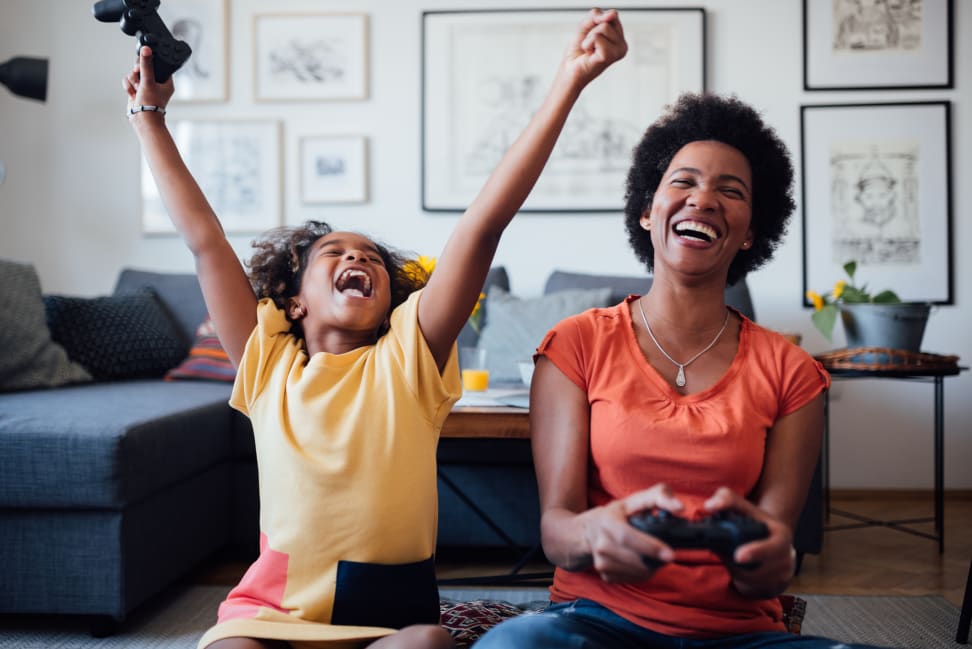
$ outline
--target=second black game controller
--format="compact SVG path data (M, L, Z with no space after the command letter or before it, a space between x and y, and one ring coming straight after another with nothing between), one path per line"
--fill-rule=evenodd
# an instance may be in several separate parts
M729 512L720 512L696 521L690 521L672 514L664 510L658 510L654 513L647 511L629 517L630 524L639 530L657 538L674 549L706 549L730 560L738 547L746 543L766 538L769 534L766 524L751 518Z
M94 4L92 10L96 19L103 22L120 22L121 30L126 34L136 37L138 53L143 45L152 48L153 68L156 82L163 83L189 59L192 50L185 41L175 39L157 12L161 0L101 0Z

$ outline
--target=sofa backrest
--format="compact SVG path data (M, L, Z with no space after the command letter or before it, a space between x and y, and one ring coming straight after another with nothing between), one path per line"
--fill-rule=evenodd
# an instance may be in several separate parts
M196 275L191 273L173 273L155 272L126 268L121 271L114 290L114 294L132 292L144 287L151 288L179 326L188 341L194 341L196 330L207 316L207 310Z
M651 276L618 276L600 275L554 270L548 278L544 288L544 294L573 289L588 289L606 287L611 287L610 304L617 304L630 294L644 295L652 285ZM744 278L734 285L727 287L725 293L726 303L735 308L751 320L755 321L755 313L750 294Z

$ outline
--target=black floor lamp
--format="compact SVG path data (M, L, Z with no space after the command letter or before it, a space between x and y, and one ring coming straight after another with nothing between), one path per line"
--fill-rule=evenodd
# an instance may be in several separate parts
M0 64L0 82L5 86L15 95L41 101L46 101L48 72L48 59L28 57L15 57L4 63ZM4 181L6 173L5 167L2 160L0 160L0 185Z

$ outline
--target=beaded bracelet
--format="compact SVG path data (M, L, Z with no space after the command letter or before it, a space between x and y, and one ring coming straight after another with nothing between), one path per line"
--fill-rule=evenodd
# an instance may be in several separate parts
M128 111L128 117L130 118L140 112L156 112L162 115L166 115L166 110L163 106L147 105L137 105L131 107Z

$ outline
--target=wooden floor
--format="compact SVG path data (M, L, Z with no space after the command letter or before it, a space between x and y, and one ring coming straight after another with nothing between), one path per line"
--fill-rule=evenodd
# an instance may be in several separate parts
M945 515L945 553L939 554L937 541L878 526L858 529L825 532L823 551L818 555L807 555L788 592L793 593L867 595L939 595L960 607L972 556L972 493L963 493L946 498ZM834 493L831 507L882 520L930 517L933 512L931 494L899 494L879 493ZM459 557L454 553L441 553L438 568L441 579L489 574L503 574L512 566L512 556L499 551L484 559L478 554L474 560L465 553ZM207 583L236 584L247 566L237 562L220 562L206 569L199 580ZM523 572L545 571L551 568L544 562L526 565ZM854 522L832 513L828 524L835 525ZM920 530L933 533L933 525L929 523L914 526Z

